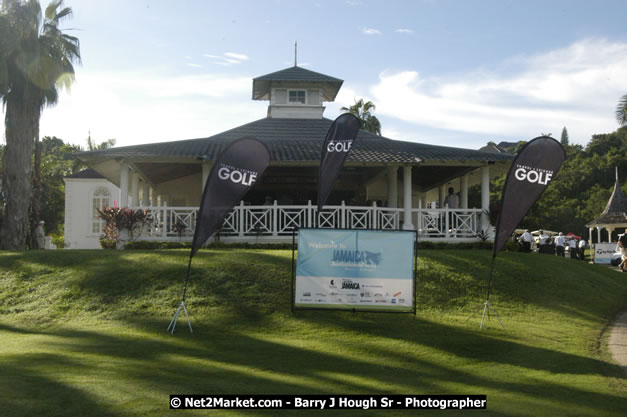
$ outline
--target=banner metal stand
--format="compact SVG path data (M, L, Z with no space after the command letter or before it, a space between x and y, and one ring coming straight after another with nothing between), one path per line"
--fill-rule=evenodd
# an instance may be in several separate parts
M486 316L487 314L488 320L491 312L495 315L499 323L504 330L505 328L500 318L494 309L489 302L492 280L493 269L494 265L495 257L493 257L491 262L489 280L487 293L485 302L482 304L483 310L482 317L480 325L480 329L484 328L483 327ZM475 315L473 312L466 320L467 321Z
M181 311L182 308L184 312L186 317L190 332L193 333L193 330L191 324L186 307L184 301L181 301L181 303L178 308L167 329L169 332L171 327L171 334L173 334L176 326L177 321Z
M192 258L190 255L190 259L188 264L187 275L182 300L166 331L167 332L171 330L170 334L173 335L176 325L178 319L182 308L183 312L184 311L190 331L193 335L193 331L187 310L184 302L188 285L190 274Z

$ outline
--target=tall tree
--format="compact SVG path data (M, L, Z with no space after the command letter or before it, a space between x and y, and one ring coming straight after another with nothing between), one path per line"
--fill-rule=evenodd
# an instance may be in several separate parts
M566 127L563 127L563 129L561 135L560 143L564 146L568 146L569 144L569 139L568 132Z
M381 123L372 113L377 107L370 101L364 102L363 98L355 101L355 103L349 107L342 107L341 110L352 113L360 119L361 123L361 128L365 130L380 136L381 134Z
M63 0L55 0L49 4L42 16L42 8L37 0L4 0L0 13L0 95L6 110L5 121L6 146L3 158L4 187L6 192L6 207L0 234L0 249L20 250L25 248L25 241L29 231L29 206L31 202L32 160L35 143L38 139L39 123L43 107L57 104L59 88L68 88L74 80L74 63L80 61L79 39L63 32L58 23L72 14L71 9L63 6Z
M627 125L627 94L622 96L619 100L616 110L616 119L620 126L624 126Z

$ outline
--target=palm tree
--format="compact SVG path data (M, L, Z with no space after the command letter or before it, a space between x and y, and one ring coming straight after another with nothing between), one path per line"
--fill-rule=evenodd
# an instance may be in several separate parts
M64 33L59 27L60 21L72 15L71 9L63 6L63 0L54 0L48 5L43 16L39 0L4 0L0 13L0 94L6 111L5 118L6 145L3 165L4 185L7 196L5 213L0 232L0 248L12 250L24 249L29 227L28 211L31 195L32 156L39 133L39 121L43 107L57 104L59 88L68 88L74 80L74 62L80 62L79 39Z
M365 130L380 136L381 134L381 125L379 120L371 112L375 110L376 106L370 101L364 102L363 98L355 101L355 104L348 107L342 107L341 110L351 113L358 117L361 122L361 128Z
M616 111L616 119L618 123L622 126L627 125L627 95L623 95L620 99L617 106Z
M110 148L115 146L116 142L116 138L110 138L99 144L97 144L95 140L91 138L91 135L89 131L88 133L87 144L87 150L90 151L101 150Z

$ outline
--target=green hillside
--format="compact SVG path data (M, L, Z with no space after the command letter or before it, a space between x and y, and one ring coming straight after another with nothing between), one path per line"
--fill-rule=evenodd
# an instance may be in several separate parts
M188 415L294 415L583 416L622 416L627 408L627 387L623 370L612 362L605 349L608 323L627 306L627 274L573 260L535 254L503 253L497 259L491 302L507 328L503 331L493 317L482 331L479 327L491 252L483 250L427 250L419 252L418 316L408 315L314 311L290 313L290 251L222 249L202 251L195 257L188 302L195 333L191 336L182 318L173 337L164 332L180 301L189 251L58 251L0 254L0 416L62 415L159 416L181 413ZM330 411L169 411L170 393L216 394L486 394L489 409L480 411Z

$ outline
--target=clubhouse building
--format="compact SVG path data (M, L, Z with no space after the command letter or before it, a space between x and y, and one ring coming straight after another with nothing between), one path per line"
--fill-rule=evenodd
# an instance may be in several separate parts
M269 101L267 116L207 138L120 147L79 153L75 156L89 166L87 170L66 178L65 233L66 246L73 249L98 248L104 225L95 209L115 205L148 209L150 220L137 240L175 241L192 239L201 194L213 162L228 144L242 136L254 136L267 144L271 153L271 162L265 173L244 198L226 217L217 237L224 242L291 242L292 230L299 227L387 229L416 229L421 240L456 242L478 240L478 235L492 231L489 221L489 179L506 172L514 155L394 140L361 130L323 211L318 212L315 204L321 147L332 120L324 117L324 102L334 102L343 80L295 66L253 79L252 99ZM468 208L468 187L481 184L481 207ZM450 186L458 196L459 207L453 209L443 205Z

